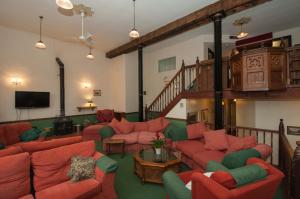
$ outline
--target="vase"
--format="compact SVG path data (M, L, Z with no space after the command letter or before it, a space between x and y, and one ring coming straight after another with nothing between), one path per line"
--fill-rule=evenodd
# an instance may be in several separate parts
M162 154L161 153L161 148L155 148L155 153L158 155Z

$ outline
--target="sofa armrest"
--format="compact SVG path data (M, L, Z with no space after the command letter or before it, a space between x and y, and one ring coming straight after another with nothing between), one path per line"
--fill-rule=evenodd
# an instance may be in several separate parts
M112 137L115 133L112 127L108 126L105 126L99 130L99 133L102 140L104 140L106 138Z
M177 174L172 171L166 171L163 175L163 182L170 199L192 199L191 191L188 189L186 187L184 183L177 175Z
M258 144L254 147L252 148L256 150L260 153L262 159L266 160L272 153L272 149L271 146L270 146L266 144Z
M116 171L118 167L118 163L114 160L104 155L102 156L96 160L96 167L105 173L111 173Z

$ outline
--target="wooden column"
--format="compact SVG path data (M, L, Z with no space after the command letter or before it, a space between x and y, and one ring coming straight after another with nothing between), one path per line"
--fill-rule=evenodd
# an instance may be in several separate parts
M138 48L138 86L139 104L139 108L138 112L139 117L139 121L143 121L143 48L144 47L140 46Z
M222 20L223 14L219 13L218 13L213 16L214 26L214 47L215 51L214 68L214 85L215 105L215 129L222 129L223 127L222 100L223 96L222 95Z

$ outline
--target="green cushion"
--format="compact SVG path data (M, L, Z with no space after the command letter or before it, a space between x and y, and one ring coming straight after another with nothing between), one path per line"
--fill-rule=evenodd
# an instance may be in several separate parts
M108 126L105 126L101 128L99 132L101 137L102 138L104 139L105 138L113 136L115 133L112 127Z
M20 140L24 142L27 142L35 140L39 138L39 136L38 131L34 128L31 129L24 132L20 135Z
M209 161L206 167L206 172L210 172L221 171L229 171L229 169L225 167L225 166L218 162L214 161Z
M102 170L103 172L107 173L114 172L118 167L118 165L116 161L106 156L103 156L97 160L96 161L96 166Z
M253 164L255 165L249 165L234 169L233 169L228 172L232 175L236 182L238 187L261 180L265 179L267 175L267 174L266 170L257 165Z
M188 138L187 132L186 128L175 124L176 123L171 123L164 131L165 137L171 139L173 141L187 140Z
M1 143L0 144L0 150L5 149L5 145Z
M190 190L186 188L185 184L184 183L177 175L177 174L172 171L166 171L163 175L163 182L170 199L192 199L192 195Z
M222 164L229 169L233 169L244 166L245 165L248 158L255 157L260 158L261 156L259 152L257 150L253 149L246 149L248 150L243 150L236 152L231 153L227 155L223 158Z

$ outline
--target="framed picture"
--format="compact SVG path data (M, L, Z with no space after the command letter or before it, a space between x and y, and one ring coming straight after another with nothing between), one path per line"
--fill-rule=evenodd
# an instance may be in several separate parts
M290 135L300 135L300 127L291 126L287 126L287 134Z
M272 42L272 47L291 47L292 45L292 40L291 35L289 35L287 36L281 37L273 39Z
M93 90L93 96L101 96L101 90Z

